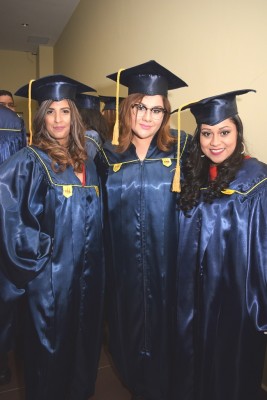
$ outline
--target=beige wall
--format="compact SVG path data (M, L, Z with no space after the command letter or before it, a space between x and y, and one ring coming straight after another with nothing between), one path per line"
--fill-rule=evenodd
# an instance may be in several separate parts
M267 91L267 26L264 19L267 14L267 0L255 0L251 3L240 0L207 0L186 2L179 0L138 0L131 2L124 0L81 0L67 26L63 32L54 49L41 45L37 56L30 53L0 50L1 63L0 68L0 88L5 88L13 92L31 79L53 73L62 73L82 81L96 88L100 94L115 94L115 84L104 77L108 74L116 71L121 67L129 67L149 60L154 59L177 74L188 83L189 87L171 91L169 95L173 108L183 103L219 93L242 88L253 88L257 90L256 94L251 93L238 97L238 109L244 123L248 147L251 153L267 163L267 136L265 132L265 95ZM182 118L182 127L189 132L193 132L195 124L190 112L185 111ZM16 97L17 110L27 115L27 101ZM177 126L176 117L172 116L172 125ZM127 94L126 89L122 87L122 95Z
M245 132L248 146L252 154L267 162L267 136L265 132L265 97L267 93L267 26L266 22L267 8L267 0L255 0L251 2L240 0L194 0L187 2L180 0L137 0L133 1L119 0L81 0L72 17L54 49L55 73L64 73L82 81L96 88L100 94L115 94L115 85L104 76L116 71L121 67L129 67L149 60L154 59L177 74L188 83L189 87L170 92L169 97L174 109L182 103L220 93L243 88L255 88L258 94L247 94L238 98L238 107L245 126ZM194 121L189 112L185 112L182 120L183 128L192 132L194 128ZM171 123L176 126L176 117ZM126 94L125 89L121 94Z
M37 57L37 76L40 77L52 74L54 73L54 51L53 47L47 46L39 46Z
M14 51L0 50L0 57L1 61L0 66L0 88L11 91L13 93L20 87L28 82L32 79L36 79L36 56L31 54L32 53ZM27 101L20 97L14 96L14 99L16 107L16 111L23 113L25 122L28 128L28 108Z
M0 66L0 89L5 89L10 91L14 94L17 89L26 84L31 80L46 75L53 74L54 70L53 48L48 46L40 46L37 54L34 54L27 52L12 51L0 50L0 57L1 61ZM14 96L15 103L17 112L23 113L25 124L28 132L28 100L18 96ZM32 101L32 114L33 116L37 106L36 101Z

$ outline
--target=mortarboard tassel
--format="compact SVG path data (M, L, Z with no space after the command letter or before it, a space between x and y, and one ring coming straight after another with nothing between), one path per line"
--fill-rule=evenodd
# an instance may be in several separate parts
M30 136L29 141L29 145L33 144L32 143L32 135L33 137L32 130L32 121L31 98L31 90L32 84L34 81L35 80L30 80L29 84L28 95L28 105L29 121L29 132Z
M184 104L177 109L178 123L177 128L178 132L178 136L177 141L178 139L177 150L177 161L176 165L175 172L172 184L172 191L180 193L181 192L180 175L180 160L181 156L180 154L180 150L181 142L180 144L181 138L181 112L184 108L190 104L191 104L191 102L189 103Z
M181 106L178 110L178 128L177 126L178 132L178 136L177 141L178 139L177 148L177 161L176 165L175 172L172 184L172 192L176 192L180 193L181 192L180 175L180 145L181 135L180 120L181 108L182 108Z
M113 131L113 135L112 144L115 145L119 145L119 93L120 79L120 75L124 68L123 68L119 70L117 75L116 94L116 117Z

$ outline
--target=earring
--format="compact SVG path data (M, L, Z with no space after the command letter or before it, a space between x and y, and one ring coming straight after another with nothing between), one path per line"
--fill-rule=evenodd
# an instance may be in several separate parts
M243 148L243 152L242 150L241 154L244 154L246 150L244 142L242 142Z
M205 156L205 154L203 154L199 157L204 158Z

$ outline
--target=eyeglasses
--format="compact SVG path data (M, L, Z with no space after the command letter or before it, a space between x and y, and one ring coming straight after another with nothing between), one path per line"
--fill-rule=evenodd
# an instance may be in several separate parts
M167 111L167 110L161 107L155 107L149 108L144 105L145 104L140 103L136 103L131 106L135 115L139 115L137 116L142 117L147 113L148 109L151 113L152 119L155 120L160 120L164 115Z

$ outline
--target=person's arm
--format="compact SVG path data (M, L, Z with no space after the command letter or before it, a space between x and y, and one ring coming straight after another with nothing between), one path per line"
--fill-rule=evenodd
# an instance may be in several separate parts
M24 294L28 282L35 278L43 269L51 256L52 239L47 228L44 229L45 224L44 219L44 206L47 196L47 184L40 167L33 157L29 157L26 149L18 153L0 166L0 284L0 348L6 349L9 344L12 327L12 319L17 300Z
M248 238L247 276L246 291L247 304L247 308L250 315L257 330L264 332L267 332L267 186L265 183L265 187L255 195L251 204Z

